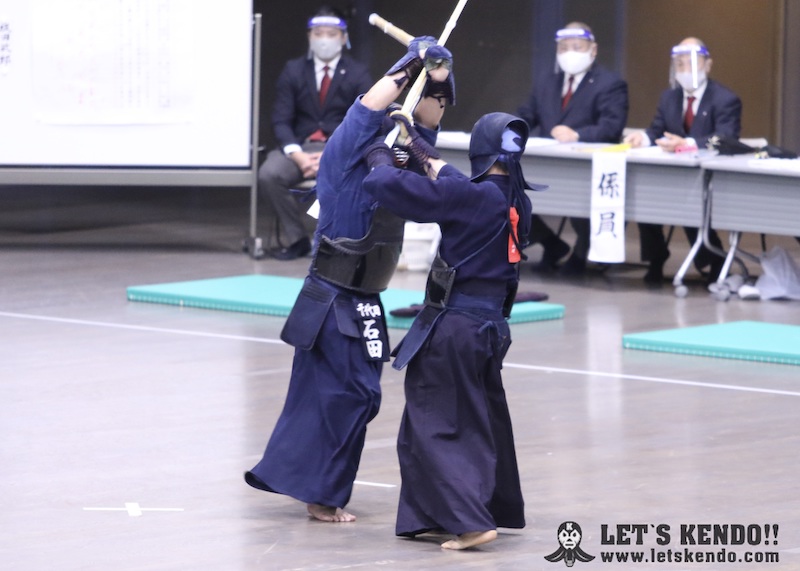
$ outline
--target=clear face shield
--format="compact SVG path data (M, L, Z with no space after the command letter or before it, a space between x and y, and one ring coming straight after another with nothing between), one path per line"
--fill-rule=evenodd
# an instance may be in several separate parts
M710 55L706 47L698 45L679 45L672 48L671 55L670 78L669 77L671 87L681 86L686 92L693 92L705 83L706 79L706 65Z
M557 31L555 36L556 46L556 58L554 70L557 73L561 71L571 76L587 70L594 61L594 54L595 38L591 32L582 28L566 28Z
M335 16L315 16L310 19L307 24L309 44L309 59L315 54L324 61L329 61L341 53L343 44L349 49L351 48L347 31L347 26L345 21Z

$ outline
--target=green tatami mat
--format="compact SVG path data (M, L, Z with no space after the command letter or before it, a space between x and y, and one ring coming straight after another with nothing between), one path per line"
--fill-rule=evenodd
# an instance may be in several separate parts
M247 275L212 279L127 287L127 296L130 301L157 303L199 308L264 314L275 316L287 316L291 309L302 286L303 279L263 275ZM407 329L414 318L402 318L389 315L390 311L423 302L424 295L422 291L389 289L381 294L389 327ZM514 305L509 322L514 323L558 319L564 317L563 305L538 302L525 302Z
M629 334L623 336L623 347L627 348L694 355L785 364L800 365L800 326L748 321L738 321L729 323Z

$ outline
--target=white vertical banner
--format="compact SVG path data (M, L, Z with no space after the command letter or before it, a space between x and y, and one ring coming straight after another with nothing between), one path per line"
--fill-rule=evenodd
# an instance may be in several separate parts
M588 259L594 262L605 263L621 263L625 261L625 202L626 180L626 155L622 152L610 152L598 151L593 153L592 164L591 208L590 221L590 245Z

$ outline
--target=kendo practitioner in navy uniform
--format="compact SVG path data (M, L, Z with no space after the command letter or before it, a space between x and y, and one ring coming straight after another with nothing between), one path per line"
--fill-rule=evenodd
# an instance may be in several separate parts
M367 425L378 412L381 398L380 377L383 363L390 359L384 314L378 292L385 290L396 267L402 245L404 221L378 206L361 186L369 171L363 156L366 148L385 137L394 122L388 118L387 109L425 67L429 76L414 115L422 135L433 145L446 100L453 101L452 54L428 35L411 41L407 54L350 107L345 117L329 139L320 163L316 189L320 208L313 261L303 287L283 329L281 339L296 348L286 402L260 462L244 475L247 484L262 490L288 495L306 503L310 517L329 522L354 522L355 516L342 508L349 502L365 439Z
M374 167L363 186L383 207L409 220L426 223L438 222L442 232L440 250L429 275L424 307L395 352L394 369L408 366L405 382L406 402L397 443L402 482L395 534L412 537L427 532L445 532L458 536L442 544L445 549L463 549L495 540L497 527L522 528L526 523L510 417L501 377L502 362L511 342L507 320L519 280L519 263L531 216L531 205L519 161L528 138L528 126L522 119L505 113L491 113L478 120L473 129L470 142L471 178L439 159L436 151L425 146L425 141L412 136L411 153L426 166L428 177L392 167L388 148L377 144L368 150L368 162Z

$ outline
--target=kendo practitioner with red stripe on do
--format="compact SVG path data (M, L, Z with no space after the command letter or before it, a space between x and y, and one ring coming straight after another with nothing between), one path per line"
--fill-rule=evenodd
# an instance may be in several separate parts
M316 188L320 209L313 260L302 289L282 331L281 339L296 348L286 402L260 462L244 475L247 483L258 489L288 495L307 504L309 516L325 522L354 522L355 516L344 509L350 499L366 435L366 426L378 412L382 392L379 383L383 362L390 360L383 308L378 294L385 289L396 267L402 245L404 221L375 204L375 200L363 190L363 182L369 171L363 152L376 141L383 140L394 124L386 111L425 67L428 71L427 83L414 115L422 137L433 145L446 102L454 100L451 53L430 36L413 39L406 54L367 93L357 98L328 141L320 163Z
M439 224L442 234L439 253L429 274L424 307L395 352L394 368L408 367L405 380L406 401L397 444L402 481L395 534L411 537L428 532L451 533L457 537L442 544L445 549L464 549L495 540L497 527L522 528L526 524L510 416L501 377L502 362L511 342L507 319L518 285L521 253L531 217L531 203L524 190L532 187L524 180L519 161L529 136L526 122L506 113L491 113L480 118L473 128L470 145L471 178L439 159L437 152L411 130L411 153L425 168L428 177L392 167L390 150L384 145L373 145L366 154L373 169L363 185L382 207L413 221Z

